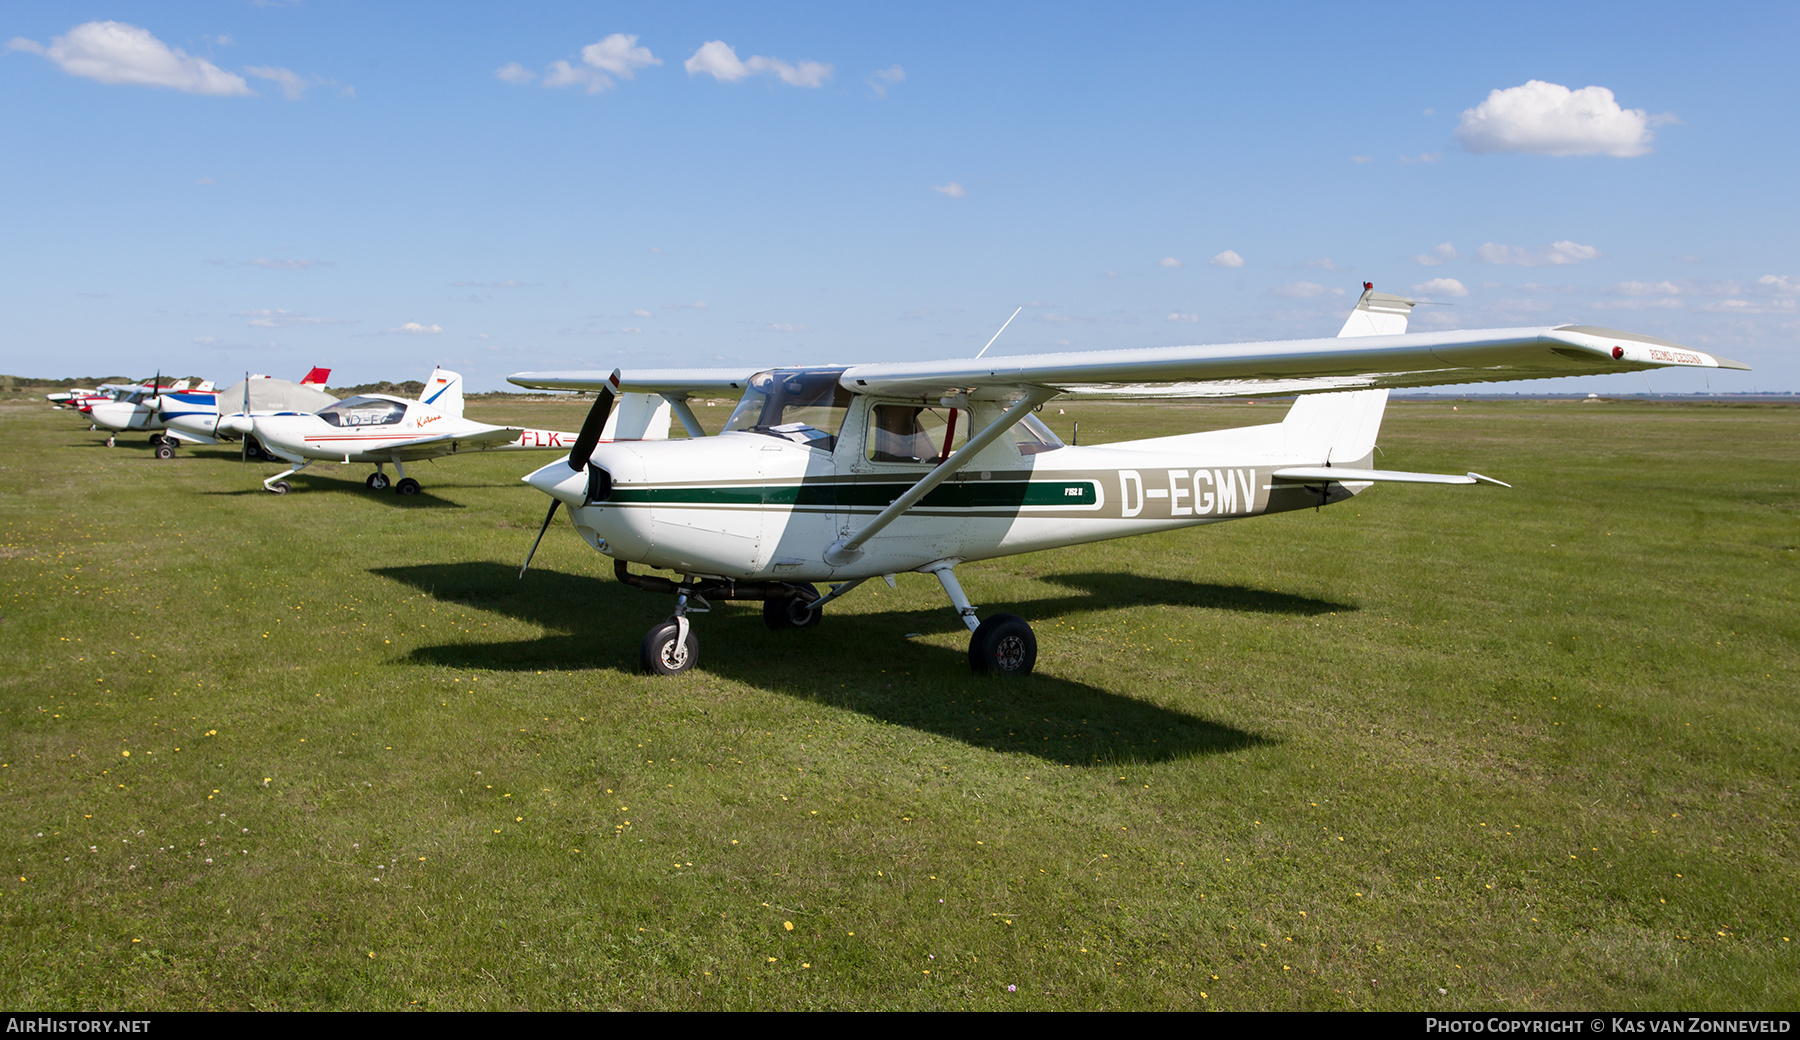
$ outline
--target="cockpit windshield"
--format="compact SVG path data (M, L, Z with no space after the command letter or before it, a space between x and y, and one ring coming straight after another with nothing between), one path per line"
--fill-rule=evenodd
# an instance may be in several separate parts
M356 396L330 405L318 411L317 415L331 425L339 427L358 427L396 424L401 421L406 411L406 404L377 397Z
M839 385L842 368L825 369L780 369L762 372L751 377L745 393L726 424L725 431L753 432L786 439L828 452L833 450L854 395Z

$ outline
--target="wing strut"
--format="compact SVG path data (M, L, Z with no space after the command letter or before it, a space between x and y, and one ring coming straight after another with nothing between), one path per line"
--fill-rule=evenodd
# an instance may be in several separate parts
M970 438L959 451L933 469L868 523L848 538L840 540L825 550L823 560L833 566L847 566L860 557L862 547L868 540L917 504L942 482L971 462L978 453L1041 405L1062 391L1050 387L1032 386L1027 389L1025 396L984 429Z

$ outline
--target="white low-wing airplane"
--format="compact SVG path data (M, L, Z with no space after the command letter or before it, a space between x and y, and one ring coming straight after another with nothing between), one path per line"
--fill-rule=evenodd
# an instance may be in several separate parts
M167 392L149 401L169 432L157 449L158 458L173 458L175 443L216 444L223 440L245 439L246 454L266 457L259 447L252 453L248 433L252 418L259 414L309 413L338 400L323 390L331 370L315 366L297 383L264 375L247 375L243 381L218 392L204 394Z
M570 450L576 436L565 432L489 425L465 419L461 375L435 368L417 401L381 394L360 395L336 402L309 414L251 415L250 429L266 451L293 464L291 468L264 481L265 489L283 495L292 488L285 478L319 461L372 463L377 469L366 480L367 487L378 490L390 486L384 467L392 463L399 479L394 484L397 494L416 495L421 485L405 474L404 463L431 459L467 451ZM668 404L639 394L628 415L623 408L614 428L622 421L636 422L634 437L666 437L670 412Z
M519 373L509 380L524 387L601 391L570 455L523 478L553 498L544 527L564 503L579 534L613 562L620 581L677 597L674 615L645 636L640 661L648 672L673 675L695 665L699 649L687 616L720 599L760 599L770 627L812 627L824 605L873 577L912 571L934 574L971 634L969 659L976 672L1028 674L1036 663L1036 639L1025 620L1003 613L980 620L953 573L963 562L1331 504L1385 481L1455 484L1501 483L1476 474L1410 473L1373 469L1373 452L1389 389L1678 367L1746 369L1745 365L1650 337L1585 325L1406 334L1412 300L1374 292L1369 283L1339 338L788 369ZM1300 395L1280 423L1085 447L1064 445L1032 412L1056 396L1260 397L1274 394ZM703 435L686 398L736 390L743 395L719 437L655 443L599 443L598 431L615 393L659 393L696 439ZM682 580L631 574L628 563L675 571ZM821 597L813 582L834 582Z

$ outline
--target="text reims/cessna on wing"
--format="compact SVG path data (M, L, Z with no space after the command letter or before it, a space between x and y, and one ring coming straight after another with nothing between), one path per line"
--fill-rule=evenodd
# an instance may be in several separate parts
M399 478L394 487L399 495L415 495L421 490L417 481L405 475L404 463L471 451L524 450L568 450L577 438L565 432L487 425L463 417L462 376L440 368L432 371L417 402L382 394L359 395L330 404L313 413L268 415L252 413L246 418L249 430L266 451L294 465L263 482L266 489L280 495L292 490L285 478L319 461L372 463L377 469L365 479L367 487L378 490L390 485L384 466L392 463ZM642 418L650 426L659 415L664 437L668 426L668 405Z
M1369 284L1338 338L794 369L520 373L509 380L526 388L597 389L600 395L569 456L523 478L554 498L544 526L565 503L581 536L613 561L620 581L677 597L674 615L645 636L641 661L648 672L673 674L694 666L698 647L687 616L716 599L760 599L772 628L814 626L822 606L871 578L913 570L934 575L972 634L969 661L977 672L1029 673L1036 660L1036 640L1027 622L1003 613L980 621L953 573L958 564L977 560L1336 503L1380 481L1472 484L1489 478L1372 469L1375 444L1389 389L1678 367L1743 369L1748 366L1649 337L1596 327L1568 326L1406 334L1412 300L1373 292ZM1280 423L1093 446L1066 446L1031 413L1060 394L1116 396L1232 397L1298 394ZM614 394L660 393L695 440L597 443ZM743 394L722 435L704 438L686 398L734 390ZM681 580L631 574L628 562L674 571Z

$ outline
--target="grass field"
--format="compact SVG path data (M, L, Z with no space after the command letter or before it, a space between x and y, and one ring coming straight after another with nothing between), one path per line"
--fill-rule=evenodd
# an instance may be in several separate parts
M410 468L426 489L414 500L363 489L361 467L314 467L277 499L231 448L192 448L160 463L137 437L114 449L39 398L0 403L0 826L1 1005L19 1009L1151 1008L1156 1009L1792 1009L1800 1004L1800 407L1639 403L1401 402L1389 407L1381 466L1495 475L1514 489L1383 486L1327 509L972 565L958 572L976 605L1027 617L1040 635L1038 675L1012 682L970 677L964 630L929 576L867 586L832 606L818 631L768 632L754 602L699 617L701 668L673 681L636 675L638 640L671 603L619 584L560 516L524 582L515 575L547 502L516 479L549 455L474 456ZM1044 418L1088 443L1277 419L1284 405L1080 406ZM473 418L574 429L584 404L471 399Z

